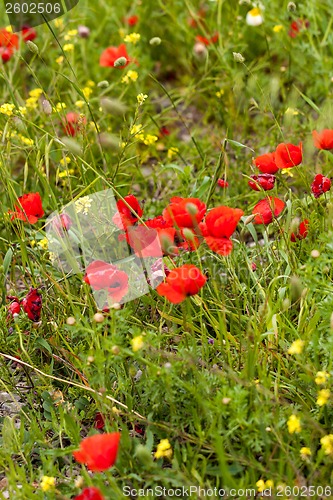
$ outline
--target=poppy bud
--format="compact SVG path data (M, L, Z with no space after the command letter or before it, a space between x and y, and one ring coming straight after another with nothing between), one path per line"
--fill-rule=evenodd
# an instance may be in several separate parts
M29 39L26 43L27 46L31 52L35 54L39 54L39 49L37 45L33 42L30 40Z
M126 57L122 56L117 59L116 60L114 63L114 67L117 68L125 67L126 66L128 61L127 61Z
M152 458L151 454L147 448L146 446L140 444L136 447L135 451L135 455L142 464L148 466L152 464Z
M149 42L151 44L149 45L155 46L160 45L162 41L161 38L157 37L152 37L154 38L151 38Z
M105 80L98 82L97 85L98 88L107 88L109 86L109 82L106 80Z
M93 317L93 318L96 323L102 323L104 320L105 319L103 314L101 313L96 313Z
M185 209L186 207L186 210L189 214L194 216L197 215L198 211L198 207L193 203L187 203Z
M290 280L290 284L291 302L293 303L297 301L301 298L304 287L302 282L298 276L292 276Z
M244 63L245 59L241 53L233 52L233 57L236 62L240 63Z
M296 7L297 8L295 3L293 2L289 2L287 6L287 10L290 11L296 11Z

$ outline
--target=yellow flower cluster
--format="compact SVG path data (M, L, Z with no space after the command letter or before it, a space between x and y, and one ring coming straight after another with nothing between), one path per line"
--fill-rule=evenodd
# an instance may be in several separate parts
M71 39L77 35L78 31L77 29L72 29L74 30L69 30L65 36L64 35L64 40L66 41L70 41Z
M128 70L126 74L122 79L122 83L124 83L129 84L131 81L134 82L138 79L138 74L137 72L133 70Z
M326 455L330 455L333 454L333 434L329 434L320 439L320 441L323 450Z
M132 126L130 131L132 135L134 135L137 140L148 146L153 145L158 139L159 138L155 135L149 134L145 135L141 132L143 129L141 124L140 124Z
M141 37L142 36L138 33L132 33L130 34L129 34L124 37L124 41L127 43L137 44Z
M330 375L328 372L324 371L318 371L315 378L315 383L318 385L324 385L327 381L330 376Z
M66 44L64 44L63 48L64 52L72 52L74 49L74 44L70 43Z
M29 97L26 99L25 103L25 107L28 109L36 109L38 106L38 101L40 97L43 93L43 90L40 88L34 88L36 89L32 89L29 93Z
M179 149L175 147L170 147L172 148L169 148L167 153L167 157L170 161L179 151Z
M294 355L295 354L301 354L303 350L305 342L303 340L299 339L298 339L292 343L287 352L290 354Z
M5 103L0 106L0 113L8 116L12 116L13 115L13 111L15 108L15 104Z
M312 454L311 449L307 447L302 447L300 450L300 455L302 460L307 460Z
M263 492L266 489L272 488L274 486L274 482L271 480L267 480L266 482L262 479L261 479L256 482L256 485L259 493Z
M148 95L146 94L141 93L137 95L137 101L139 105L140 107L148 97Z
M67 107L66 103L62 102L58 102L54 108L53 106L53 112L57 113L61 112L61 111L66 109Z
M301 431L301 425L299 417L295 416L297 415L292 414L289 418L287 422L288 430L290 434L296 433L300 433Z
M318 392L317 403L317 405L322 406L323 406L327 403L329 399L331 394L329 389L323 389Z
M172 449L171 445L168 440L169 439L162 439L158 445L157 446L156 452L154 454L155 458L160 458L165 457L170 459L172 456Z
M46 492L51 490L55 488L55 483L56 481L54 477L44 476L43 476L41 481L40 486L43 492Z
M144 345L143 337L144 336L141 335L137 336L132 339L131 338L131 343L133 352L137 352L138 350L142 349Z

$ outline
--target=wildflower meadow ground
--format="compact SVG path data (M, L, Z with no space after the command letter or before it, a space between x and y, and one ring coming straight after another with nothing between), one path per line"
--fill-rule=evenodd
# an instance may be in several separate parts
M333 418L333 202L331 184L333 168L333 21L331 0L286 1L216 0L125 0L121 2L82 0L72 10L40 25L26 24L16 33L3 10L0 27L0 277L1 281L0 334L0 499L106 500L127 498L333 498ZM18 2L12 6L14 12L26 4Z

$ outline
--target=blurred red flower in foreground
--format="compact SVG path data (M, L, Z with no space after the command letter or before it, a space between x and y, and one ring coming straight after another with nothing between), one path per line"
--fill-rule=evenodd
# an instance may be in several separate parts
M0 29L0 53L2 60L4 63L10 60L15 50L18 49L19 45L19 39L18 35L15 34L8 31L6 30L8 29L2 28L4 29Z
M275 176L270 174L260 174L257 176L255 175L251 175L251 181L247 181L250 188L256 191L260 191L262 189L266 191L273 189L275 182Z
M162 296L164 296L172 303L176 304L182 302L189 296L197 294L201 288L205 285L207 279L196 266L190 264L186 264L180 267L172 269L166 278L165 283L161 283L156 289L157 293Z
M104 500L104 498L99 489L94 487L88 487L83 490L81 494L75 497L74 496L74 500Z
M18 198L18 205L15 205L15 211L8 211L11 215L11 220L18 219L31 224L35 223L44 215L44 211L42 207L42 202L41 197L39 193L29 193L25 194Z
M119 302L124 297L128 291L128 277L126 273L118 269L115 265L104 262L105 261L96 260L89 264L86 269L86 273L83 280L92 287L96 291L104 289L108 291L108 296L115 302Z
M277 217L283 210L285 206L285 202L278 198L268 197L258 202L255 206L251 213L255 215L254 220L254 224L268 224L272 222L274 217Z
M290 26L290 30L289 30L288 34L291 38L295 38L299 33L300 31L305 29L309 27L310 24L308 20L297 19L297 20L292 22Z
M35 29L29 26L23 26L22 29L22 35L23 39L26 43L28 41L32 41L37 37L37 33Z
M130 62L129 55L128 57L126 46L125 44L122 44L117 47L113 46L105 49L101 55L100 60L100 66L107 67L116 67L119 69L126 67ZM118 65L115 66L115 62L120 58L124 58L124 64Z
M125 23L129 26L134 26L138 23L139 19L140 18L136 15L132 15L124 19Z
M202 43L207 46L211 44L213 44L217 42L219 37L218 33L216 33L209 38L199 35L196 36L196 41Z
M131 226L137 222L139 217L143 216L143 211L137 199L134 195L128 195L124 197L124 200L117 201L117 211L112 220L116 225L119 229L124 230L129 226Z
M229 255L233 248L233 244L230 238L235 230L238 223L243 214L243 210L224 206L220 206L211 210L206 217L204 223L200 224L200 228L204 237L206 243L212 251L224 256Z
M203 218L205 214L206 210L206 205L197 198L187 198L173 197L170 201L171 203L164 209L163 213L163 217L166 222L177 226L181 228L188 227L195 227Z
M217 183L219 187L220 186L222 188L227 188L229 186L228 182L221 178L222 179L218 179Z
M82 130L83 126L85 125L87 121L84 115L82 115L78 113L72 112L68 112L70 113L67 113L63 121L64 129L65 133L73 137Z
M315 130L312 132L314 145L316 148L324 150L329 150L333 149L333 130L329 129L325 129L320 132L315 131Z
M74 496L74 500L104 500L104 498L99 489L94 487L88 487L83 490L81 494L75 497Z
M300 223L297 233L292 233L290 237L291 241L294 242L298 239L304 239L307 235L308 234L309 220L306 219Z
M29 292L25 298L21 302L24 310L28 316L31 321L37 322L40 320L42 305L42 297L37 288L31 288Z
M97 434L86 438L81 441L79 450L72 452L75 460L86 465L91 471L101 472L113 466L116 460L117 456L120 438L121 435L118 431L113 433Z
M275 162L275 154L274 152L272 153L267 153L256 158L253 161L257 168L263 173L271 174L275 174L279 169Z
M314 180L311 185L311 190L315 198L317 198L323 194L324 193L330 190L331 186L331 180L321 174L317 174L314 179Z
M275 160L276 164L279 169L291 168L298 165L302 162L302 142L298 146L288 143L282 143L277 146L275 153Z

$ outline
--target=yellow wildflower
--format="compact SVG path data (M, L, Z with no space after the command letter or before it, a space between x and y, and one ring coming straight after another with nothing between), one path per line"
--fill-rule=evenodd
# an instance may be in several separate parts
M273 28L273 32L278 33L284 30L285 29L283 25L279 24L281 25L275 25Z
M140 336L137 336L132 339L131 338L131 343L133 352L137 352L139 350L143 348L144 344L143 340L143 336L142 335L138 335Z
M326 455L333 454L333 434L329 434L320 439L320 441L323 450Z
M168 159L171 160L175 154L176 155L179 151L179 149L175 147L172 147L168 149L167 156Z
M137 44L141 37L142 36L138 33L132 33L130 34L129 34L124 37L124 41L127 43Z
M90 96L93 91L90 87L84 87L82 90L82 92L85 98L88 100Z
M93 80L88 80L87 82L87 86L92 87L92 88L95 87L96 84L95 83Z
M155 458L160 458L165 457L170 459L172 455L172 449L171 445L168 440L169 439L162 439L158 445L157 446L156 452L154 454Z
M144 138L143 141L144 144L148 146L154 144L158 139L158 137L154 135L147 134Z
M317 405L322 406L324 406L328 401L330 397L330 393L331 394L329 389L323 389L318 392L317 402L316 400Z
M287 352L289 353L287 354L298 354L302 353L304 346L305 342L299 338L292 343Z
M288 430L290 434L297 433L301 432L301 426L299 417L295 416L297 415L292 414L289 418L287 422Z
M318 371L316 375L315 382L317 385L321 385L325 384L330 376L330 375L328 372L324 371Z
M45 492L49 491L55 488L55 481L56 481L54 477L44 476L43 476L40 484L42 491Z
M43 90L40 88L34 88L36 89L32 89L29 93L29 96L32 97L34 97L38 99L43 93Z
M21 141L21 142L27 146L32 146L34 145L34 141L31 139L26 137L21 134L19 134L18 137Z
M55 25L58 29L59 28L63 27L64 21L63 23L63 19L59 18L55 20Z
M24 106L19 106L18 110L21 115L25 115L27 112L27 108Z
M224 95L224 90L222 89L218 91L217 90L216 95L219 99L220 98Z
M307 460L312 454L310 448L306 447L302 447L300 450L300 455L302 460Z
M13 114L13 110L15 109L15 105L10 103L5 103L0 106L0 113L8 116L12 116Z
M74 50L74 44L70 43L69 44L65 44L63 47L63 49L65 52L69 52Z
M274 484L275 483L271 480L267 480L266 482L262 479L261 479L256 482L256 485L259 493L263 492L266 488L267 489L273 488Z
M290 177L294 177L294 173L291 170L293 169L289 168L283 168L285 169L281 169L281 173L285 175L289 175Z
M63 166L67 165L71 162L71 158L67 156L66 157L61 159L60 162L61 165Z
M85 103L83 100L79 100L75 102L75 106L79 108L80 108L84 107Z
M138 78L138 74L137 72L133 70L128 70L126 74L122 79L122 83L126 83L127 85L131 81L135 82Z
M137 95L137 101L139 105L140 107L148 97L148 95L146 94L141 93Z
M63 63L64 59L64 58L63 56L59 56L56 60L56 63L60 65Z
M30 97L26 99L25 104L26 108L29 109L36 109L38 106L38 98L34 97Z
M66 103L62 102L58 102L54 108L53 109L54 112L59 112L65 109L66 109L67 106Z

